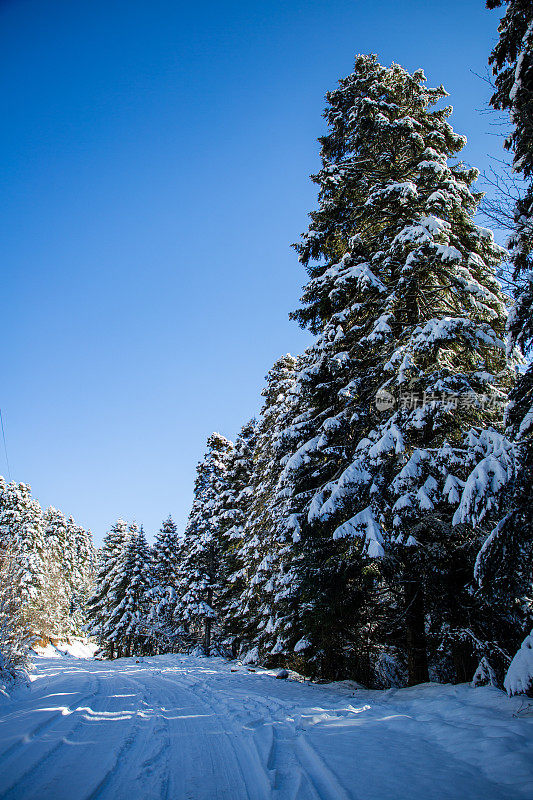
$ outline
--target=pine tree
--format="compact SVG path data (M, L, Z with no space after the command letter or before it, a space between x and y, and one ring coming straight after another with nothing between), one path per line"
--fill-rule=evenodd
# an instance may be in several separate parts
M244 425L236 439L234 448L229 451L226 471L223 478L223 489L219 498L224 503L223 524L220 530L223 573L220 579L219 618L222 628L222 640L227 649L235 656L239 652L243 632L239 612L241 594L246 585L246 572L242 558L246 524L249 517L254 498L253 480L254 476L254 456L257 434L257 421L253 419Z
M136 654L141 654L153 651L154 647L149 619L150 597L152 585L150 570L150 551L142 527L138 529L134 522L129 529L130 535L125 546L120 572L113 583L113 591L116 604L110 613L104 628L106 637L113 642L119 655L127 657Z
M70 635L81 635L84 622L84 609L92 582L95 557L91 534L75 523L72 517L67 520L60 510L50 507L43 513L44 535L45 581L42 593L42 603L47 613L52 635L63 640Z
M4 542L0 544L0 691L4 690L8 685L18 680L27 666L30 642L24 621L16 584L16 555L13 549ZM0 484L0 493L3 488Z
M119 519L105 536L98 555L94 591L87 604L87 615L89 619L88 633L96 638L103 652L113 658L115 652L113 640L108 636L106 626L111 614L123 598L117 595L116 588L117 581L122 575L126 544L131 534L126 522Z
M512 128L504 146L513 153L513 169L522 175L527 183L526 192L518 201L515 211L515 230L510 243L512 260L517 274L523 276L525 284L524 289L528 300L522 304L523 323L528 329L527 335L531 340L532 332L531 311L532 301L533 205L533 10L529 0L487 0L487 8L492 9L506 4L507 8L499 27L499 39L489 58L495 78L496 91L490 101L495 108L509 112Z
M213 627L216 622L219 597L226 570L223 561L223 533L227 527L224 491L226 487L224 482L229 458L234 444L216 432L207 439L207 450L204 460L197 466L193 505L188 519L183 546L184 556L181 566L180 588L181 600L181 616L189 630L198 640L208 656L211 651Z
M74 556L71 551L66 517L58 510L50 506L43 514L45 543L46 577L46 582L44 591L45 603L49 615L52 636L63 640L68 634L68 620L70 607L69 575L74 566Z
M239 631L241 653L245 659L275 661L286 655L286 633L294 620L294 601L292 588L293 544L298 535L298 524L296 516L292 514L291 497L278 496L277 487L283 466L294 445L294 437L298 440L302 433L297 418L298 396L294 390L300 364L297 358L287 355L277 361L267 375L267 384L262 393L264 403L258 424L253 457L251 504L248 510L238 557L241 568L238 578L245 583L234 607L234 619Z
M446 94L443 88L427 89L421 69L411 75L398 65L383 68L374 56L357 56L354 72L327 95L329 134L321 139L323 167L314 180L319 186L319 206L297 251L310 276L300 309L293 316L320 336L308 353L301 383L309 435L286 463L281 483L290 494L308 498L302 516L300 582L320 573L319 566L343 557L352 565L353 599L370 583L377 599L375 614L401 619L401 631L391 641L406 653L410 684L428 679L428 633L438 638L461 627L469 597L465 582L480 536L469 526L452 526L470 464L465 463L465 437L476 438L487 452L502 445L498 437L483 436L482 428L501 424L499 411L510 376L506 368L504 347L505 303L493 272L503 256L489 232L473 224L478 196L470 188L478 172L450 161L466 142L447 123L451 108L433 108ZM456 647L455 674L459 679L468 666ZM329 541L350 540L344 553L328 545ZM512 478L512 464L502 481ZM304 631L304 642L314 634ZM449 566L458 553L459 563Z
M12 537L6 536L4 530L4 535L0 535L0 689L4 689L8 685L20 678L27 664L29 647L28 632L24 622L23 611L21 607L17 582L18 568L17 559L18 555ZM4 478L0 475L0 509L3 509L6 502L6 484Z
M12 578L16 587L16 595L20 610L20 617L26 630L38 638L51 635L53 631L43 599L46 582L46 548L42 512L39 503L31 497L29 485L12 482L5 485L0 497L0 548L13 554Z
M182 544L175 524L170 515L163 523L158 533L151 553L153 586L151 594L151 623L154 629L154 635L159 639L159 646L165 651L173 648L181 629L181 622L179 614L180 606L179 590L183 552Z
M81 633L83 618L81 608L76 619L73 612L72 596L77 579L83 572L86 592L90 581L94 550L90 533L77 526L71 518L67 521L61 512L51 507L43 513L38 502L31 497L29 485L12 483L6 485L4 479L0 477L0 550L10 565L8 571L10 587L7 593L11 598L10 603L17 606L16 614L12 607L9 615L20 622L15 627L23 627L29 638L64 638L73 633ZM83 548L77 546L78 538L83 540Z
M71 569L67 572L68 582L68 632L72 635L82 635L85 623L85 611L87 602L94 587L96 560L96 553L93 542L91 531L85 529L69 517L67 521L67 533L70 544L71 562Z
M513 169L525 180L526 188L515 207L515 229L509 241L509 247L517 286L515 292L515 305L509 316L509 351L515 346L520 347L525 355L533 351L533 9L529 0L505 0L507 7L499 27L499 39L489 58L495 77L496 90L491 100L494 108L509 111L512 128L504 146L513 153ZM531 364L519 381L511 396L510 423L512 433L521 441L528 453L533 432L533 368ZM504 5L504 0L487 0L488 9Z

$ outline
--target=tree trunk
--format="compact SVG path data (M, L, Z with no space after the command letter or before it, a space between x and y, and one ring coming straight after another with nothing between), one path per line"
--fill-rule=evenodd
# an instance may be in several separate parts
M452 656L455 674L455 683L463 683L471 681L477 665L476 659L472 656L472 648L469 642L452 641Z
M473 599L465 596L464 587L468 585L471 575L471 561L461 556L463 551L459 550L451 557L447 577L447 598L449 609L449 622L451 630L457 632L470 627L470 607L473 603ZM462 683L471 681L479 661L479 654L474 650L473 641L469 638L461 638L456 634L451 643L451 652L455 675L455 683ZM470 554L472 559L475 554Z
M210 618L205 620L205 626L204 647L206 655L208 656L210 655L211 641L211 634L212 622ZM213 594L212 589L209 589L207 595L207 602L210 608L213 600Z
M425 609L423 587L417 578L411 578L405 582L405 627L408 662L408 685L412 686L429 680L425 626Z
M207 618L205 625L205 632L204 647L206 655L208 656L210 655L211 641L211 620Z

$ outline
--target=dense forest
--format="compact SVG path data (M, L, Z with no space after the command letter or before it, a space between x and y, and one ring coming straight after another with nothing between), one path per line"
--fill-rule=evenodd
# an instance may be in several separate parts
M235 442L213 432L197 471L192 509L184 532L168 517L150 547L141 527L118 520L107 533L96 558L90 534L52 508L43 512L24 484L0 484L1 644L5 669L22 665L30 635L63 637L84 632L95 638L105 658L195 649L264 664L288 667L315 678L351 678L376 689L428 681L492 683L514 693L530 691L533 684L532 595L533 541L533 367L528 359L533 343L533 8L528 0L488 0L489 8L506 5L499 40L489 58L494 78L493 107L509 116L508 148L521 197L506 213L511 219L507 251L495 243L492 231L477 224L482 194L474 188L479 172L458 159L467 139L453 130L444 87L428 88L422 69L410 73L399 65L382 66L375 55L357 55L353 71L326 95L325 134L320 140L322 168L313 177L319 200L295 249L308 277L299 307L290 316L315 336L304 354L282 356L267 374L259 417L246 422Z

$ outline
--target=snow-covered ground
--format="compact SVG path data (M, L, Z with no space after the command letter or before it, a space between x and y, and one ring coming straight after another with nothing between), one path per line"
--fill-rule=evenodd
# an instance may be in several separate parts
M0 703L0 796L5 800L164 800L267 800L399 800L533 798L533 717L514 715L526 703L518 697L510 699L497 689L433 685L383 692L352 689L349 685L318 686L277 679L266 670L252 672L215 658L168 656L103 662L55 655L37 657L30 690L22 688Z
M97 650L97 646L87 641L76 639L65 641L59 641L55 644L50 640L48 644L44 647L40 645L35 645L32 652L37 655L55 658L62 657L73 657L85 659L92 658Z

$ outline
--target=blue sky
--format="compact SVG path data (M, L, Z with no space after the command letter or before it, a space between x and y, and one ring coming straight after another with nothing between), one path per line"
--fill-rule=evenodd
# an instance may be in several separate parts
M324 93L351 70L355 53L375 52L386 65L394 60L411 70L422 66L431 85L445 84L455 111L451 123L470 140L464 159L483 169L502 152L494 118L485 113L491 88L473 73L484 74L489 51L497 36L498 14L485 10L483 0L449 0L442 2L344 0L182 3L177 0L3 0L0 4L1 149L3 164L1 234L3 258L1 407L3 411L12 478L29 483L43 505L53 504L93 530L97 543L117 516L139 520L151 535L170 512L182 527L190 507L196 464L203 454L206 436L215 429L230 437L260 408L262 379L275 359L286 352L300 352L310 340L287 316L296 305L306 276L289 244L298 239L315 204L315 190L307 176L317 169ZM0 451L0 472L7 473L4 454Z

